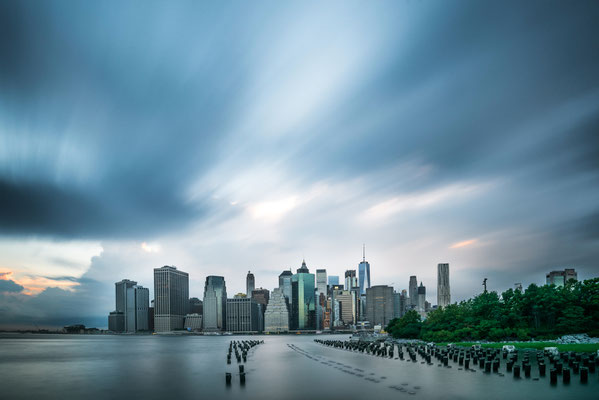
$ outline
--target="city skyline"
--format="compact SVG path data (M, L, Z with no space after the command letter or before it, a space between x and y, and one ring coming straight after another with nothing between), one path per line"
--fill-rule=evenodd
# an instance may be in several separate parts
M327 278L343 284L346 270L355 270L358 282L364 242L370 267L370 285L408 289L409 275L424 283L428 300L437 299L438 263L450 263L452 303L479 293L486 277L488 290L503 291L518 283L543 285L549 272L574 267L580 280L595 277L599 268L599 135L599 65L596 3L550 1L506 4L495 2L403 2L298 4L241 3L225 7L215 4L150 2L143 9L131 3L2 2L0 21L5 39L0 45L0 117L0 329L62 326L73 323L104 327L107 313L114 310L114 283L127 277L153 292L152 269L171 264L188 273L190 295L202 298L206 276L226 276L228 293L247 293L246 271L255 274L255 287L276 288L280 272L307 262L312 273L326 268Z

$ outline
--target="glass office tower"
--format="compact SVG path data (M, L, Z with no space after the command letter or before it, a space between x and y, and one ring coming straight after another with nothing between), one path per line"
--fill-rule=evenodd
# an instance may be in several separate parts
M316 309L315 286L315 275L310 273L304 260L302 265L292 277L292 316L291 321L292 325L291 329L298 330L316 330Z

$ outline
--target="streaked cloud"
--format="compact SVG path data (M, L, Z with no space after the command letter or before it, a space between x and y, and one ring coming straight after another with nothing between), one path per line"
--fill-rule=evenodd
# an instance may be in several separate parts
M452 249L454 249L461 248L473 245L477 243L479 241L476 239L468 239L470 240L466 240L459 242L455 243L449 247Z

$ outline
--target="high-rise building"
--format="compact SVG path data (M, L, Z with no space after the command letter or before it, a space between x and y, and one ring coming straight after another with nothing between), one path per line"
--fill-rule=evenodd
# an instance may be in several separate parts
M346 290L350 290L355 287L359 287L358 282L356 275L356 270L346 270L345 273L345 284L344 286Z
M394 301L393 288L386 285L377 285L366 289L366 316L371 325L371 326L380 325L385 328L394 317Z
M281 289L276 287L272 292L264 315L265 326L264 330L265 332L274 333L289 332L289 313L286 300Z
M409 285L409 301L411 306L413 306L409 308L416 308L418 304L418 293L417 288L418 286L417 281L417 277L415 276L410 276Z
M329 275L328 278L328 285L331 286L335 285L339 285L339 276L335 276Z
M148 331L149 329L148 317L149 301L149 289L136 285L127 289L127 302L126 325L127 332Z
M189 310L189 314L197 314L202 315L203 313L203 301L196 297L192 297L194 298L190 298L189 303L190 305Z
M400 299L400 315L399 313L400 318L403 317L408 310L409 296L408 298L407 292L404 288L401 292Z
M235 298L226 300L226 330L229 332L262 332L261 320L262 321L260 305L256 302L254 298L249 298Z
M417 310L422 316L426 311L426 287L423 286L422 281L421 283L417 290L418 295L417 296Z
M358 267L359 275L359 280L360 294L362 295L366 294L366 289L371 287L370 272L370 265L365 259L365 245L363 248L363 260L359 264L359 269Z
M304 260L302 265L292 277L292 316L291 321L292 329L297 330L312 330L316 329L316 311L315 288L315 276L309 272Z
M291 282L293 274L290 270L284 270L279 276L279 288L283 294L287 302L289 308L291 304L292 297ZM289 309L290 312L290 307Z
M316 272L316 287L317 293L327 293L327 276L326 269L317 269Z
M553 284L557 286L564 286L566 282L571 281L577 282L577 274L575 269L566 268L565 270L561 271L553 271L546 274L546 284L549 285Z
M355 324L354 317L355 312L354 308L354 304L352 300L352 294L350 291L341 289L333 289L333 297L335 301L335 307L338 308L338 312L339 318L336 326L347 326Z
M221 276L207 276L205 282L203 308L203 321L204 331L222 331L226 329L226 307L227 297L225 279Z
M438 271L437 294L437 303L438 307L445 307L451 303L450 291L449 272L449 263L438 263Z
M178 270L173 266L165 266L163 267L154 269L154 294L155 298L154 319L154 328L156 332L167 332L180 329L183 329L184 317L188 313L189 303L189 277L187 273Z
M126 279L115 283L115 311L109 314L109 330L116 332L124 332L127 328L127 289L137 285L137 282Z
M259 322L260 328L258 330L263 331L264 317L265 310L269 300L269 296L270 292L266 289L260 288L261 289L256 289L252 291L251 297L258 305L259 311Z
M252 296L252 292L255 288L255 278L253 274L249 271L248 272L246 278L246 293L247 297L251 297Z
M394 299L394 318L401 318L401 309L402 311L401 293L393 291L395 292L393 293Z

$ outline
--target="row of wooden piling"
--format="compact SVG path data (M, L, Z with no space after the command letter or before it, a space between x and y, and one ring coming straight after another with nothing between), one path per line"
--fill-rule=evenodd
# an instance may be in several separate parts
M264 341L256 340L250 340L246 341L232 341L230 342L227 354L227 364L231 364L232 353L234 353L238 364L247 362L247 354L250 349L260 344L264 344ZM241 385L244 385L246 381L246 374L245 369L243 364L238 366L239 370L239 380ZM226 371L225 375L225 379L226 385L231 385L232 379L232 373Z
M564 384L570 383L573 374L579 374L581 383L588 382L589 373L595 373L599 358L594 354L567 352L554 354L547 351L522 351L522 361L518 364L519 353L496 349L483 349L478 346L471 348L443 347L432 344L414 343L398 344L398 355L400 360L404 360L404 350L405 348L407 361L417 362L417 354L428 364L432 364L432 358L436 358L442 366L451 367L448 362L452 361L466 371L475 371L469 366L478 367L485 373L497 373L504 375L500 372L501 364L501 359L505 360L506 373L513 374L514 378L520 378L522 373L526 379L531 377L533 365L529 359L535 356L539 377L545 377L549 366L550 384L556 384L560 375ZM316 339L315 342L331 347L370 354L377 356L394 358L394 343L353 341L327 340Z

